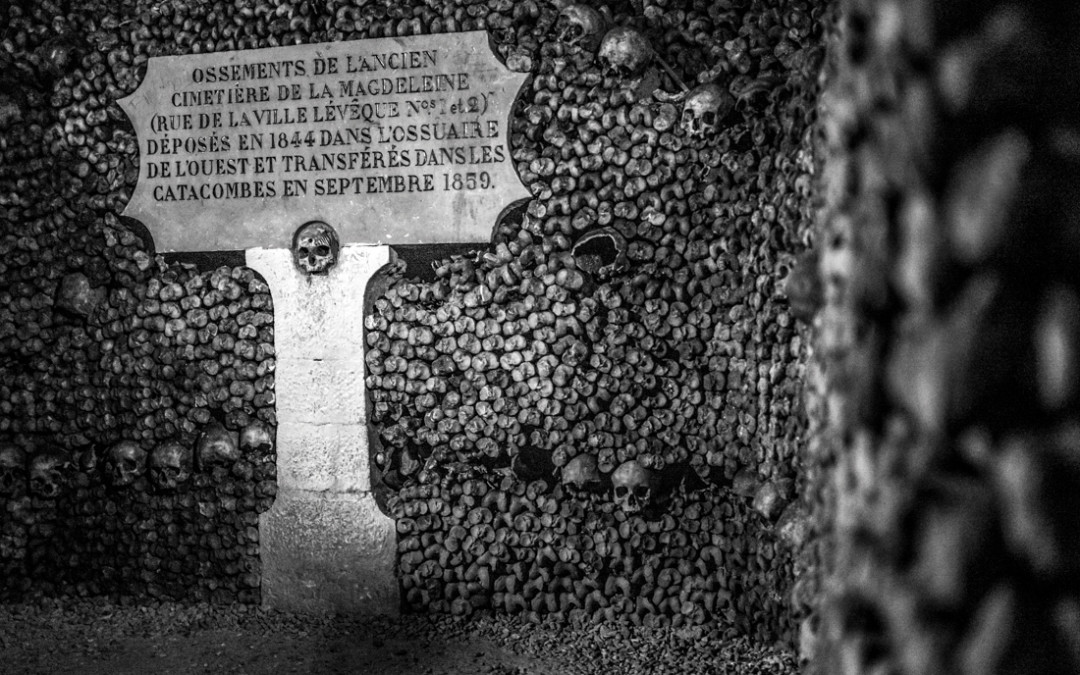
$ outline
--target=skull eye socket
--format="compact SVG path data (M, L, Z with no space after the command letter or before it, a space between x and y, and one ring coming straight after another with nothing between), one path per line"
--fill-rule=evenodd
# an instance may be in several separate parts
M635 496L639 498L639 499L643 499L648 496L649 492L649 487L638 485L640 486L635 486L634 491Z
M616 486L615 491L616 496L621 498L629 493L629 489L624 486Z
M712 126L716 121L716 112L709 111L702 116L704 121L706 125Z
M330 251L329 246L324 245L320 245L315 248L315 255L322 257L329 255Z

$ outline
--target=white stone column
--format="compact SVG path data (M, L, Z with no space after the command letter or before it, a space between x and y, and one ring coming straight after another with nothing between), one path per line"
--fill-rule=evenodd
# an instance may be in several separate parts
M278 493L272 509L260 516L263 604L276 609L307 612L398 613L399 593L394 571L396 544L395 522L380 511L372 493L369 460L363 333L364 295L369 279L392 258L388 246L345 245L341 248L339 262L324 276L303 275L293 264L289 249L248 249L246 265L262 274L273 295L275 322Z

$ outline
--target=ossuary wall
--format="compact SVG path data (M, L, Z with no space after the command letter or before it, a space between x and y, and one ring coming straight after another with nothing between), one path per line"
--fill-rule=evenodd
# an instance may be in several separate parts
M814 284L801 257L811 242L813 135L824 8L805 2L512 3L508 2L237 2L7 3L3 9L4 92L0 101L2 240L0 307L0 556L6 601L46 594L258 601L258 517L275 495L273 306L265 284L233 254L224 265L196 265L158 256L138 224L119 216L133 188L139 159L131 125L114 102L136 88L148 57L482 28L509 68L531 74L510 117L509 157L532 196L493 226L491 246L433 261L434 277L398 266L367 316L367 383L380 447L372 449L386 508L397 519L403 603L412 610L464 613L487 609L683 623L722 622L733 632L789 637L806 604L792 595L798 555L810 523L799 499L806 418L801 402Z

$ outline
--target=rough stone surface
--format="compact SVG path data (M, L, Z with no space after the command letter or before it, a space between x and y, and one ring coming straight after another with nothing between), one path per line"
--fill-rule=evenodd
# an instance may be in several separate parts
M353 493L370 491L370 473L367 431L359 424L318 424L294 421L287 421L279 424L277 432L278 443L283 447L303 448L303 452L294 452L278 456L278 484L280 489Z
M312 492L300 490L280 491L274 507L260 517L261 551L263 563L263 602L268 606L292 611L394 613L398 611L398 588L393 574L395 542L394 522L381 513L369 493L352 495L330 492Z
M308 358L291 358L283 353L277 360L276 382L278 389L278 419L292 419L317 424L362 424L364 420L364 365L361 359L343 359L319 360ZM282 390L289 392L283 397Z

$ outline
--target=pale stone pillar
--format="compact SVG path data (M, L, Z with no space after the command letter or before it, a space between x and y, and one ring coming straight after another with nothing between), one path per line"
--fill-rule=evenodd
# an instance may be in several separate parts
M248 249L246 265L262 274L272 293L275 318L278 494L271 509L260 516L263 604L288 611L319 612L397 613L399 606L398 585L394 575L396 545L395 522L380 511L372 493L369 462L363 331L364 295L369 279L392 258L388 246L347 245L341 248L339 261L326 276L307 276L294 267L289 249Z

